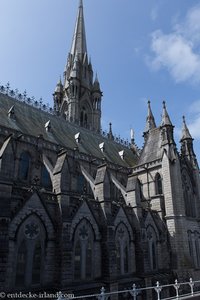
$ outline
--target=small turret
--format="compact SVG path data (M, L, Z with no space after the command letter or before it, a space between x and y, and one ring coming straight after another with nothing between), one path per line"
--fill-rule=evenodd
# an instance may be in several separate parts
M61 79L62 78L60 78L56 86L55 90L53 94L54 102L54 109L55 111L59 111L62 101L63 93L63 85Z
M173 134L173 130L174 126L173 126L168 113L166 107L165 101L163 101L163 108L161 124L161 131L162 141L162 145L169 144L175 144Z
M198 165L195 153L194 154L193 143L193 139L190 133L185 120L185 118L183 115L183 119L182 136L180 141L181 145L181 152L182 156L192 163L192 165L196 168L198 168Z

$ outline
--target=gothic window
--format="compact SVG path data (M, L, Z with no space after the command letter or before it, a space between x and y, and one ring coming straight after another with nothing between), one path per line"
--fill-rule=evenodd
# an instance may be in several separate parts
M160 175L158 172L155 177L155 189L156 195L164 194L163 193L162 184L162 180Z
M184 197L185 209L186 216L191 217L196 217L196 214L195 195L193 191L191 181L186 171L183 171L182 175L183 185L183 193Z
M16 286L24 286L25 282L25 277L26 265L27 253L25 241L23 241L20 246L18 250L17 258L16 275Z
M91 226L87 220L83 219L76 228L74 238L74 278L75 280L82 279L82 280L91 279L93 276L93 267L94 269L93 262L93 251L94 235Z
M90 101L86 100L84 101L84 105L80 107L80 125L83 127L88 128L90 124L91 126L92 124L92 119L91 117L92 113L92 109L91 111L92 107L91 105L92 103Z
M43 268L44 259L45 231L43 226L35 215L32 215L23 222L18 231L17 239L16 243L20 245L17 249L16 258L17 256L15 268L15 282L16 286L26 287L26 288L37 285L40 285L42 281L42 276L41 276Z
M129 259L129 250L130 252L129 246L130 240L128 231L126 227L123 223L120 223L117 228L116 233L115 239L116 247L116 260L118 273L123 275L129 272L129 263L128 265Z
M19 174L19 179L23 180L27 180L28 178L29 171L30 165L30 154L29 156L28 152L23 152L20 157L19 165L19 169L18 176Z
M150 268L152 271L156 270L158 266L157 259L157 239L155 231L153 227L149 225L147 228L147 234L148 246L149 260Z
M49 173L46 168L45 165L42 165L41 174L41 185L47 189L51 190L52 189L52 185L51 180Z
M87 114L86 109L85 107L82 107L82 110L80 116L80 125L84 127L87 127L88 122L88 118Z
M42 253L41 245L39 241L37 241L35 247L33 258L32 273L32 282L33 284L37 284L40 283L41 267L41 251Z
M137 180L138 183L139 195L141 201L144 197L143 196L143 186L142 182L138 179Z
M192 233L189 229L188 234L188 240L189 252L191 257L192 263L195 268L200 268L200 243L199 245L200 241L199 238L200 236L198 232L197 231L193 232Z
M85 189L86 185L85 179L83 175L82 174L78 174L77 179L77 189L78 193L83 193Z

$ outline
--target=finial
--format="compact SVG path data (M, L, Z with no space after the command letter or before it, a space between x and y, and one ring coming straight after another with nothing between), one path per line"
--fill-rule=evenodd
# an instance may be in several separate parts
M167 101L163 100L163 108L166 109L166 102Z
M83 7L83 2L84 1L80 0L79 5L79 7Z
M109 129L108 138L113 140L114 136L113 138L112 128L112 124L110 121L109 125Z
M183 117L183 123L186 124L185 116L183 114L182 119Z

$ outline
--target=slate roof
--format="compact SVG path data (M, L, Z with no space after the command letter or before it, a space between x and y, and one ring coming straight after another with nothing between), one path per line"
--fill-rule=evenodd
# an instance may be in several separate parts
M100 159L106 158L107 161L125 167L131 167L136 165L138 159L136 154L129 148L121 144L102 136L102 135L78 126L65 120L61 117L53 115L15 99L1 93L0 94L0 125L8 128L16 130L26 135L29 135L37 137L42 134L45 140L54 143L63 147L73 149L77 147L81 153L88 154ZM8 117L8 112L14 104L14 119ZM80 131L80 143L76 143L74 136ZM46 131L45 125L50 119L51 127L50 131ZM103 142L105 143L105 152L100 151L99 144ZM119 151L125 150L125 155L124 160L120 158Z
M142 151L138 163L140 165L157 160L161 159L162 157L161 141L160 128L156 128L149 131L149 134Z

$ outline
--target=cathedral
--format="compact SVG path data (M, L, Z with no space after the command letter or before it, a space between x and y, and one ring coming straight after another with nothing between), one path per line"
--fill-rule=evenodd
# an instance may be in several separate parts
M53 93L54 107L49 109L44 105L12 90L8 87L0 86L0 291L69 291L77 295L98 293L103 285L107 291L116 291L130 288L133 283L142 287L155 285L157 279L162 284L172 283L176 280L200 279L200 182L198 165L193 147L193 139L183 118L182 133L179 152L174 139L174 126L170 119L165 102L163 102L162 119L160 124L156 125L150 102L148 102L143 148L139 150L134 141L134 136L132 130L130 142L114 137L111 123L108 134L101 130L101 112L102 91L98 77L93 75L93 67L88 57L83 9L83 4L80 0L73 38L63 76L58 82ZM143 299L152 299L152 295L144 295Z

